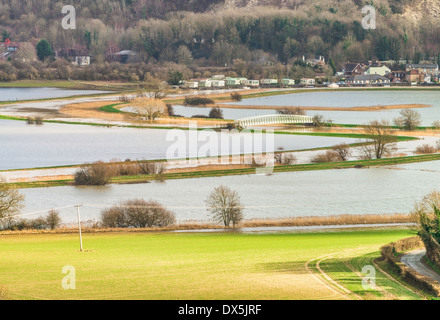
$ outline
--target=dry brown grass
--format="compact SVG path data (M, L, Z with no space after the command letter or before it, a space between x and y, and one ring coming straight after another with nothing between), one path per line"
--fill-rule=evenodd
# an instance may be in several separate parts
M298 217L276 218L260 218L244 220L236 227L241 228L287 227L322 226L335 225L333 226L352 225L379 224L406 223L414 222L409 214L397 214L381 215L375 214L353 215L345 214L347 215L320 216ZM208 229L212 230L225 229L224 226L208 221L182 221L174 225L168 227L158 228L111 228L89 227L85 226L82 230L83 233L135 233L160 232L202 230ZM77 227L63 227L55 230L31 230L9 231L0 231L0 235L5 236L9 235L42 234L74 234L78 232Z
M317 226L340 225L379 224L402 223L409 223L413 222L409 214L401 214L379 215L375 214L353 215L345 214L347 215L320 216L300 217L281 218L277 219L270 218L266 219L251 219L243 222L240 226L245 227L280 227L303 226Z

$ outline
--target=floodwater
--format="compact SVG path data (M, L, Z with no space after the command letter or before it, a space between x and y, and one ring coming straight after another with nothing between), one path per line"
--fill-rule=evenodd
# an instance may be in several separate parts
M436 120L440 120L440 91L382 90L384 91L373 91L366 90L362 91L346 91L310 92L246 99L240 102L228 103L235 105L260 105L283 106L304 106L335 107L347 107L388 105L411 104L425 104L431 106L426 108L419 108L415 109L422 115L422 125L429 126ZM387 120L391 122L395 118L399 117L400 108L391 110L375 111L331 111L313 110L307 111L308 115L322 114L325 119L331 119L334 123L355 124L365 124L370 121L377 120ZM274 114L277 111L268 109L264 110L258 109L237 109L223 108L224 118L233 120L251 116ZM210 108L186 107L182 106L174 106L175 113L183 116L204 115L209 115Z
M100 127L84 125L53 124L47 123L40 126L27 124L23 121L0 120L0 170L47 167L89 163L99 161L149 159L174 159L190 157L201 157L244 153L248 154L275 151L281 148L285 150L297 150L330 146L342 143L354 143L356 139L325 137L285 135L270 135L242 133L215 132L211 130L194 131L175 129L169 130L143 129L112 127Z
M55 88L0 88L0 101L9 101L26 100L43 99L58 98L75 96L80 95L87 95L105 93L104 91L88 90L71 90Z
M304 216L323 216L343 214L380 214L409 213L413 208L415 203L434 190L440 190L440 161L374 168L329 170L283 173L277 173L270 176L262 175L253 175L187 179L145 184L113 185L102 187L60 187L22 190L26 198L25 213L39 212L24 217L34 217L44 214L46 209L82 204L81 213L84 220L98 220L101 210L121 201L136 198L156 200L175 212L178 220L209 220L204 201L216 186L225 185L238 192L245 207L244 214L245 218L274 218ZM71 207L59 210L64 222L75 222L77 212Z

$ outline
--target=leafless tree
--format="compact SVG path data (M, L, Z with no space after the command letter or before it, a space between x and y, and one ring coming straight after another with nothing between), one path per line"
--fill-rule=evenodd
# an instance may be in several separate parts
M333 147L332 150L338 154L340 162L341 161L347 161L348 159L351 155L351 150L349 145L344 143L342 144L340 144Z
M403 109L400 111L401 119L404 128L408 130L413 130L420 126L421 122L421 117L420 113L412 109Z
M388 121L372 121L364 127L364 132L368 137L372 141L370 145L364 145L362 149L365 155L371 155L371 158L381 159L383 157L391 154L397 150L396 142L396 138L393 134L393 132L389 125Z
M166 113L167 111L165 103L161 100L153 98L140 97L133 100L130 104L134 108L135 112L134 117L140 120L147 120L151 121Z
M240 201L240 198L237 192L232 190L228 187L222 185L214 189L214 190L209 196L206 201L207 209L210 212L212 219L219 223L221 223L228 228L232 222L234 228L243 218L243 207Z
M4 178L0 177L0 225L4 228L9 228L12 224L14 220L16 215L23 206L24 196L16 189L12 187L8 184Z

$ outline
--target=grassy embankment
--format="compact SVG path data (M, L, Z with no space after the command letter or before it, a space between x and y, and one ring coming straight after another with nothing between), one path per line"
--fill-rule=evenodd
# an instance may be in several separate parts
M386 299L416 299L420 297L401 285L390 280L377 271L376 284L380 290L363 289L361 270L365 263L370 263L370 259L380 256L379 250L380 246L412 235L409 230L381 229L364 231L346 231L319 233L273 234L205 233L127 233L83 234L85 252L79 252L78 237L73 234L51 235L13 235L0 237L0 286L1 298L13 299L177 299L193 300L206 299L342 299L347 298ZM342 292L318 280L322 273L316 268L315 260L324 255L333 259L322 261L319 267L343 286L355 291L356 295ZM76 269L76 290L63 290L61 282L66 275L62 273L62 268L67 265ZM348 254L354 270L348 270L345 262Z
M401 157L367 160L362 160L341 162L319 163L291 165L282 165L273 167L273 173L320 170L343 169L373 167L396 165L440 160L440 154L425 155L405 157ZM209 177L215 177L235 175L244 175L255 174L256 168L251 167L247 168L229 169L218 170L196 171L172 173L167 173L161 174L159 178L164 180L185 179ZM73 185L73 179L46 181L22 182L10 184L18 188L30 188L53 187L66 186ZM137 175L135 176L121 176L113 178L110 183L114 184L147 183L158 179L158 175Z

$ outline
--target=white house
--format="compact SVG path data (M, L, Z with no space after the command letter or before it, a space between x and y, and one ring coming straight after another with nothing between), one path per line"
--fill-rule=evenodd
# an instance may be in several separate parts
M381 66L373 66L369 68L365 71L365 75L371 75L376 74L382 76L382 77L388 75L390 72L391 74L391 69L383 65Z

